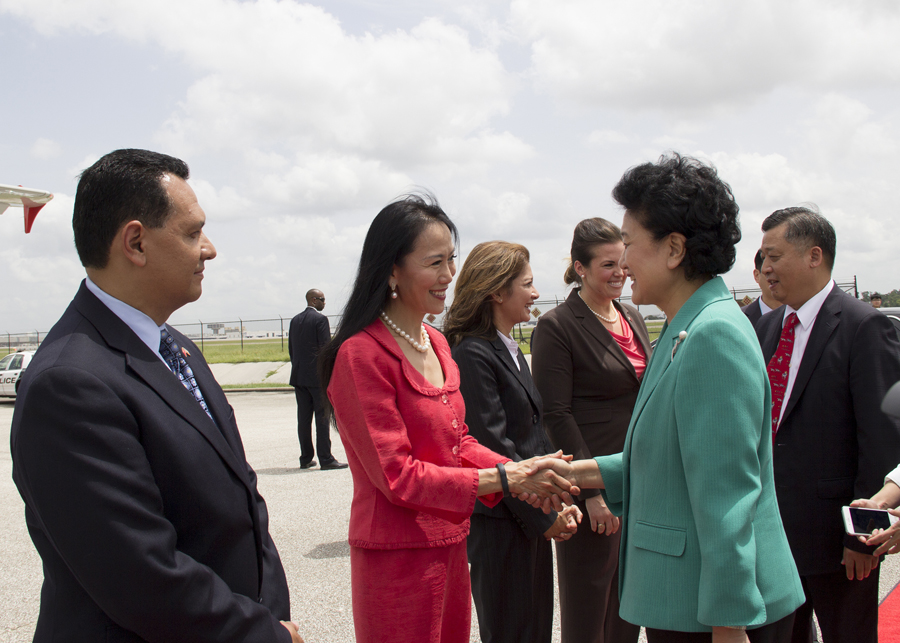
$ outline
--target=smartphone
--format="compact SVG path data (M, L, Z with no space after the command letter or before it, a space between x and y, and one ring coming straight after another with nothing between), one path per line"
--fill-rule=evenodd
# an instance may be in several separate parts
M898 521L898 517L891 515L887 510L845 506L841 508L846 532L850 535L861 536L870 536L875 529L887 529L893 524Z

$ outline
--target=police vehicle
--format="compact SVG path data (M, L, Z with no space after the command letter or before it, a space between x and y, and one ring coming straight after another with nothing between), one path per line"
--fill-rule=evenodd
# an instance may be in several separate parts
M34 354L34 351L18 351L5 356L0 361L0 397L16 397L21 376L30 362Z

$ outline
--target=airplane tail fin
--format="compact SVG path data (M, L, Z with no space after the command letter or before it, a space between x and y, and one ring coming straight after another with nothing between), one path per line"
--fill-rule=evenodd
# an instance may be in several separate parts
M34 202L29 199L23 197L22 199L24 212L24 219L25 233L30 233L34 221L38 213L46 204L39 204Z

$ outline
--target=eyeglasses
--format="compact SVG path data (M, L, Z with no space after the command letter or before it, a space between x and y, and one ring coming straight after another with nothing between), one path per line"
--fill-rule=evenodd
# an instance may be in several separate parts
M313 300L325 301L325 298L323 297L314 297Z

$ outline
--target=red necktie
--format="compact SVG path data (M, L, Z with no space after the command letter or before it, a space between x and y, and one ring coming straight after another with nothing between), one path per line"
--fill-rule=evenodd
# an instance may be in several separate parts
M786 392L789 374L789 370L794 343L794 328L798 322L797 313L791 313L787 318L784 324L777 349L767 366L767 369L772 391L772 431L773 441L777 431L780 416Z

